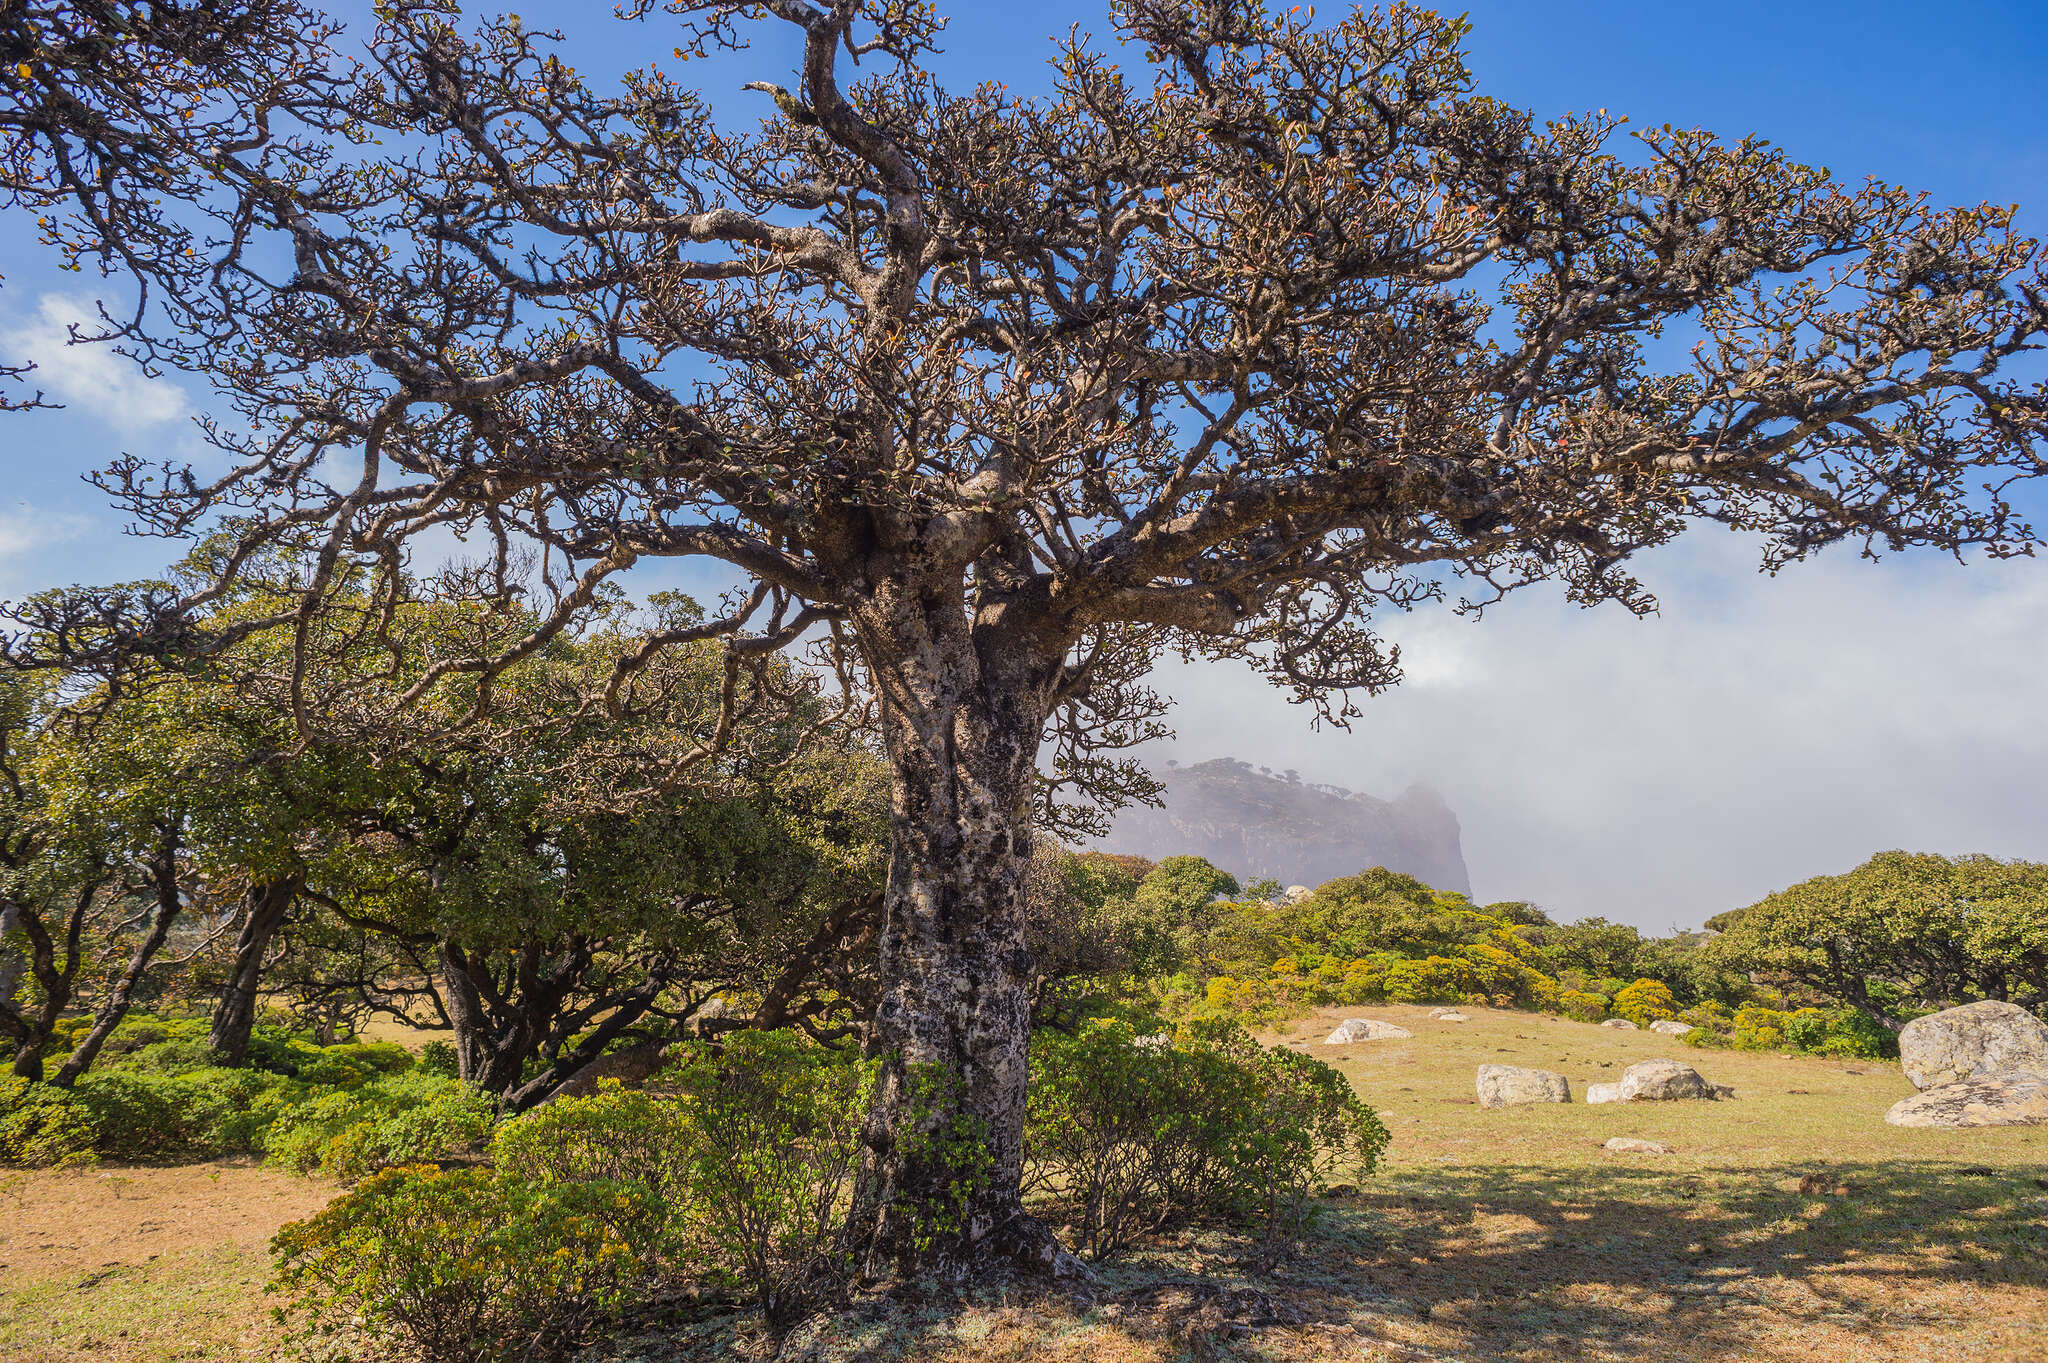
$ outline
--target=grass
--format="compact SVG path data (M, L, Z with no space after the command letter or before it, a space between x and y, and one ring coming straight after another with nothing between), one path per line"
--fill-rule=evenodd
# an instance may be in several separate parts
M268 1239L284 1221L311 1214L334 1194L332 1184L294 1177L241 1160L172 1167L130 1167L10 1173L0 1177L0 1357L15 1363L163 1363L259 1357L269 1336L268 1303L261 1290L269 1274Z
M1889 1127L1883 1112L1912 1089L1894 1064L1690 1050L1672 1038L1477 1008L1465 1024L1432 1023L1418 1007L1329 1009L1269 1037L1335 1063L1381 1111L1396 1139L1380 1173L1355 1194L1333 1199L1315 1238L1271 1277L1248 1272L1244 1245L1213 1231L1173 1238L1105 1269L1099 1286L1064 1297L876 1300L798 1331L783 1356L810 1363L897 1358L972 1363L1021 1358L1096 1363L1365 1360L1862 1363L1955 1358L2048 1363L2048 1127L1939 1131ZM262 1357L266 1349L265 1240L278 1224L313 1211L333 1190L244 1163L0 1177L0 1358L36 1363ZM712 1308L591 1352L590 1363L757 1357L772 1349L747 1316ZM1684 1060L1738 1093L1725 1103L1583 1105L1584 1084L1618 1077L1629 1062L1660 1056ZM1474 1102L1474 1071L1490 1060L1562 1070L1572 1081L1574 1103L1487 1112ZM1415 1038L1326 1048L1320 1040L1346 1014L1399 1021ZM1620 1134L1672 1145L1669 1156L1608 1154L1601 1143Z

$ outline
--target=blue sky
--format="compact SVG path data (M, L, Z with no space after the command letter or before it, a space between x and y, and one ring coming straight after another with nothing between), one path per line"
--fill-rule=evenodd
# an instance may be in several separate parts
M2048 858L2047 746L2036 719L2048 657L2048 596L2041 562L1963 568L1913 556L1872 567L1839 553L1770 581L1756 577L1749 548L1719 536L1666 549L1644 565L1666 608L1648 623L1532 595L1476 626L1434 615L1394 623L1409 648L1410 682L1345 735L1309 733L1305 715L1238 669L1176 667L1161 678L1182 703L1181 738L1163 750L1186 760L1229 754L1380 794L1426 779L1461 813L1476 888L1483 897L1536 898L1568 916L1598 912L1663 929L1893 846ZM1955 203L2020 203L2026 229L2048 234L2048 4L1731 3L1691 6L1528 2L1473 5L1469 52L1480 90L1547 115L1602 106L1644 124L1704 125L1728 136L1755 132L1848 180L1877 176ZM123 450L165 459L203 453L188 424L205 394L135 374L112 355L62 345L64 321L91 302L97 280L58 273L34 250L32 224L0 214L0 356L36 359L67 410L0 418L0 595L148 573L172 556L160 542L131 539L80 474ZM993 77L1024 93L1044 85L1048 37L1073 25L1106 32L1100 5L955 5L940 70L955 86ZM674 45L661 24L617 25L595 4L520 5L530 25L571 28L574 59L590 76L642 62ZM720 79L785 78L791 48L780 40ZM708 588L718 579L669 565L633 585ZM738 116L760 99L734 89L719 102Z

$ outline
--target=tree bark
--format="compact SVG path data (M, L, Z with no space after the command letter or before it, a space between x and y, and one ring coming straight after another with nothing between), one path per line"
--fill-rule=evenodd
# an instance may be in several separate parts
M248 890L245 917L233 951L230 973L210 1025L209 1046L227 1066L239 1066L245 1063L258 997L262 965L275 934L284 921L298 894L297 878L289 877L282 880L254 885Z
M871 1275L918 1274L957 1280L1000 1264L1056 1273L1076 1264L1022 1207L1021 1188L1032 961L1024 939L1036 756L1062 651L992 625L973 626L960 598L957 574L949 593L939 580L878 594L855 618L876 684L892 777L891 855L879 947L881 990L869 1050L881 1062L877 1094L863 1130L866 1146L850 1226Z
M25 956L8 939L18 930L21 916L20 905L10 900L0 905L0 1011L12 1015L12 1001L25 965Z
M157 900L148 930L132 951L129 963L96 1016L91 1030L82 1038L51 1082L58 1087L69 1088L90 1068L106 1040L127 1013L134 993L182 909L175 858L175 844L168 844L152 862L151 873Z

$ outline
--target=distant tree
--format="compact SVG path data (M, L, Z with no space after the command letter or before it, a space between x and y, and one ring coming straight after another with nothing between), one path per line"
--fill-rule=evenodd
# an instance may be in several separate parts
M1880 854L1848 873L1814 878L1768 896L1743 912L1701 955L1725 968L1765 973L1862 1009L1896 1027L1920 1011L1982 999L2008 1000L2048 1017L2048 865L1977 855L1954 857L1893 851Z
M704 97L653 67L594 89L514 15L457 27L446 4L386 4L362 68L285 33L252 66L243 47L197 49L200 88L255 101L248 137L178 131L190 83L138 67L126 106L83 59L6 64L0 101L43 117L4 125L38 174L105 121L60 99L84 88L148 131L166 172L209 188L101 233L111 260L174 293L178 333L138 313L129 346L199 367L237 403L224 470L172 474L117 460L102 481L147 527L177 536L234 516L228 577L270 543L314 551L313 594L351 562L381 600L415 536L454 528L490 545L488 563L446 581L449 594L533 608L528 636L444 662L486 683L592 610L602 580L650 556L708 557L758 584L682 637L722 639L738 658L821 639L876 698L895 790L874 1044L885 1060L853 1222L872 1268L956 1274L995 1260L1069 1264L1019 1203L1031 957L1025 943L1034 810L1069 829L1153 785L1117 751L1159 732L1145 673L1162 648L1246 660L1336 721L1400 675L1370 613L1441 598L1462 578L1477 609L1530 582L1560 581L1573 601L1652 609L1628 559L1702 521L1749 531L1771 571L1831 544L2020 553L2033 543L2009 490L2042 470L2048 403L2001 370L2042 341L2041 258L2000 207L1938 211L1906 189L1840 185L1762 141L1653 127L1623 146L1607 113L1547 122L1472 91L1459 22L1405 6L1326 22L1244 0L1125 0L1111 14L1118 48L1068 40L1048 99L1021 100L993 82L955 96L925 69L940 21L911 0L670 0L683 56L712 59L766 27L799 45L796 77L758 130L717 123ZM229 646L188 619L218 588L130 597L84 595L26 613L88 662ZM171 59L178 6L23 0L6 13L32 36L78 22ZM196 278L120 240L164 241L156 215L213 225ZM90 222L98 185L50 181ZM965 1123L984 1133L977 1150L930 1137ZM1677 364L1649 341L1673 333L1695 342ZM273 616L305 641L303 611Z

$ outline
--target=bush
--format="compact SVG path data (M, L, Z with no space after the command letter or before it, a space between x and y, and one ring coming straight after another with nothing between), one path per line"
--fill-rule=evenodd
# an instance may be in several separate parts
M1558 992L1556 1005L1567 1017L1586 1022L1597 1022L1607 1017L1609 998L1602 994L1572 989L1565 989Z
M621 1086L608 1080L590 1096L559 1098L534 1109L499 1127L492 1144L493 1160L500 1172L543 1184L605 1181L644 1187L656 1200L677 1214L694 1202L691 1186L698 1130L677 1098Z
M786 1319L820 1288L839 1280L852 1268L839 1232L860 1154L859 1132L872 1090L875 1067L845 1052L830 1050L793 1033L747 1031L730 1038L721 1050L693 1047L664 1075L685 1101L694 1138L689 1141L688 1185L716 1275L743 1284L772 1322Z
M1074 1249L1100 1260L1125 1252L1140 1236L1211 1217L1258 1222L1269 1244L1280 1244L1302 1228L1330 1173L1341 1168L1369 1174L1388 1138L1385 1128L1336 1071L1304 1056L1263 1050L1231 1024L1198 1025L1173 1047L1139 1046L1136 1032L1122 1021L1104 1021L1070 1037L1044 1033L1034 1041L1027 1127L1029 1183L1069 1205Z
M288 1339L308 1355L325 1356L340 1336L358 1335L376 1358L415 1358L431 1363L496 1363L559 1356L641 1292L654 1270L651 1248L658 1215L644 1189L599 1182L540 1185L482 1170L444 1171L417 1165L384 1170L307 1220L284 1226L272 1243L279 1264L271 1290L290 1294L289 1305L278 1313L295 1324Z
M353 1087L329 1091L278 1113L263 1140L271 1162L302 1173L317 1171L344 1180L358 1179L382 1167L458 1157L480 1152L488 1142L498 1113L495 1098L460 1081L424 1074L389 1074Z
M97 1131L89 1109L76 1095L50 1085L11 1077L0 1077L0 1164L25 1167L61 1167L94 1161L97 1157Z
M1610 1006L1615 1015L1645 1028L1655 1021L1675 1018L1679 1004L1669 987L1660 981L1651 979L1638 979L1614 993Z
M451 1078L459 1076L459 1063L457 1053L452 1043L441 1038L426 1043L421 1049L415 1063L417 1068L422 1072Z

